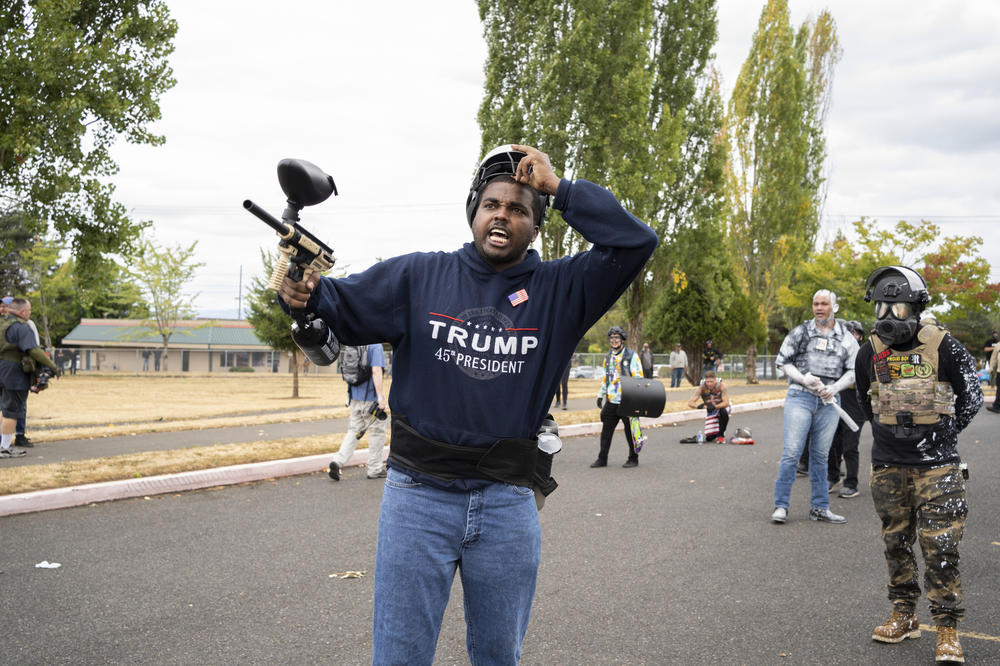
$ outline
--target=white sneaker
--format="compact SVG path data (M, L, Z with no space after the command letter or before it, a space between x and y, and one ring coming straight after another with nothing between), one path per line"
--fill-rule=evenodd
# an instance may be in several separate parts
M785 523L787 518L787 509L783 507L776 507L773 512L771 518L772 522L779 523Z
M10 448L5 449L0 449L0 458L8 458L25 456L26 452L22 450Z
M810 510L809 516L810 520L819 521L837 524L841 524L847 522L845 517L835 514L827 508L825 509L820 509L814 508Z

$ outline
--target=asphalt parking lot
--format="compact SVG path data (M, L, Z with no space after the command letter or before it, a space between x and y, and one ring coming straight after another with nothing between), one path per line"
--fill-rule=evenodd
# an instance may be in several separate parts
M871 440L867 426L862 437L862 492L858 498L830 500L834 510L848 517L846 526L808 521L808 480L796 480L788 524L770 524L771 499L781 447L781 409L735 415L729 427L750 426L756 445L679 445L678 440L698 429L694 423L651 430L637 469L622 469L626 451L622 434L615 436L609 468L589 469L598 449L596 436L568 439L554 470L560 485L540 514L544 537L538 591L522 659L523 664L889 664L934 662L934 633L894 646L873 643L870 629L888 616L885 567L865 470ZM370 659L371 585L380 484L354 468L338 484L321 474L0 518L0 607L5 629L0 645L0 664L368 663ZM983 410L961 438L960 449L970 468L969 495L971 513L961 548L967 619L960 627L968 663L1000 663L1000 444L996 435L1000 417ZM456 583L438 645L436 664L466 664L460 584ZM922 624L931 622L925 601L918 607ZM35 568L42 560L61 564L57 569ZM364 572L359 578L340 578L346 572Z

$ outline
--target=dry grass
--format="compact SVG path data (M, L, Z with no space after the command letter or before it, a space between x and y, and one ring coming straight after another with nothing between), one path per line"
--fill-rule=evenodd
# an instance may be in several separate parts
M292 399L292 378L287 375L271 376L233 373L228 375L157 376L111 375L85 375L65 376L51 382L50 389L29 398L29 415L32 423L49 427L102 426L110 424L163 422L252 413L273 410L342 406L346 396L346 386L339 375L300 377L299 399Z
M51 389L29 398L29 431L33 440L40 441L243 425L251 413L255 424L345 417L348 411L343 406L347 388L339 376L300 377L300 399L291 399L291 378L247 375L221 376L95 376L75 375L54 381ZM341 443L343 432L304 438L294 438L150 452L50 464L0 468L0 495L140 477L333 452ZM734 396L735 403L784 398L784 384L769 382L759 385L753 394ZM562 425L599 421L599 409L554 412L555 419ZM692 388L667 389L665 413L685 411ZM600 383L596 380L570 380L570 398L596 397ZM261 416L259 411L290 410Z
M343 433L300 438L187 448L167 451L155 451L84 460L6 468L0 468L0 494L10 494L120 480L207 469L252 462L260 462L334 452L343 438Z

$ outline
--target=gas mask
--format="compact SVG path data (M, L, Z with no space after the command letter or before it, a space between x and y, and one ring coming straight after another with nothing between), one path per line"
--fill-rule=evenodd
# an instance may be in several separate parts
M898 302L876 301L875 306L876 321L874 331L883 343L890 347L910 341L916 334L919 326L919 322L916 309L912 303Z

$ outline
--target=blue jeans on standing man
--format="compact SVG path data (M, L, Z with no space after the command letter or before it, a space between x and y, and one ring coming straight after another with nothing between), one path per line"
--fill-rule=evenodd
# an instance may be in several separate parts
M419 483L404 471L389 467L380 511L374 585L373 664L431 664L456 569L460 570L467 628L467 649L472 664L516 664L521 655L521 645L527 629L541 553L541 533L534 493L530 488L495 482L477 490L454 492Z
M804 390L790 389L786 395L784 410L784 447L774 491L774 507L789 508L791 489L796 477L796 468L806 442L809 441L809 475L811 486L810 509L829 509L829 485L827 479L828 455L839 417L832 404L824 405L820 398ZM839 405L839 395L836 399Z
M684 367L678 367L676 368L672 368L671 373L671 388L680 386L684 371Z

